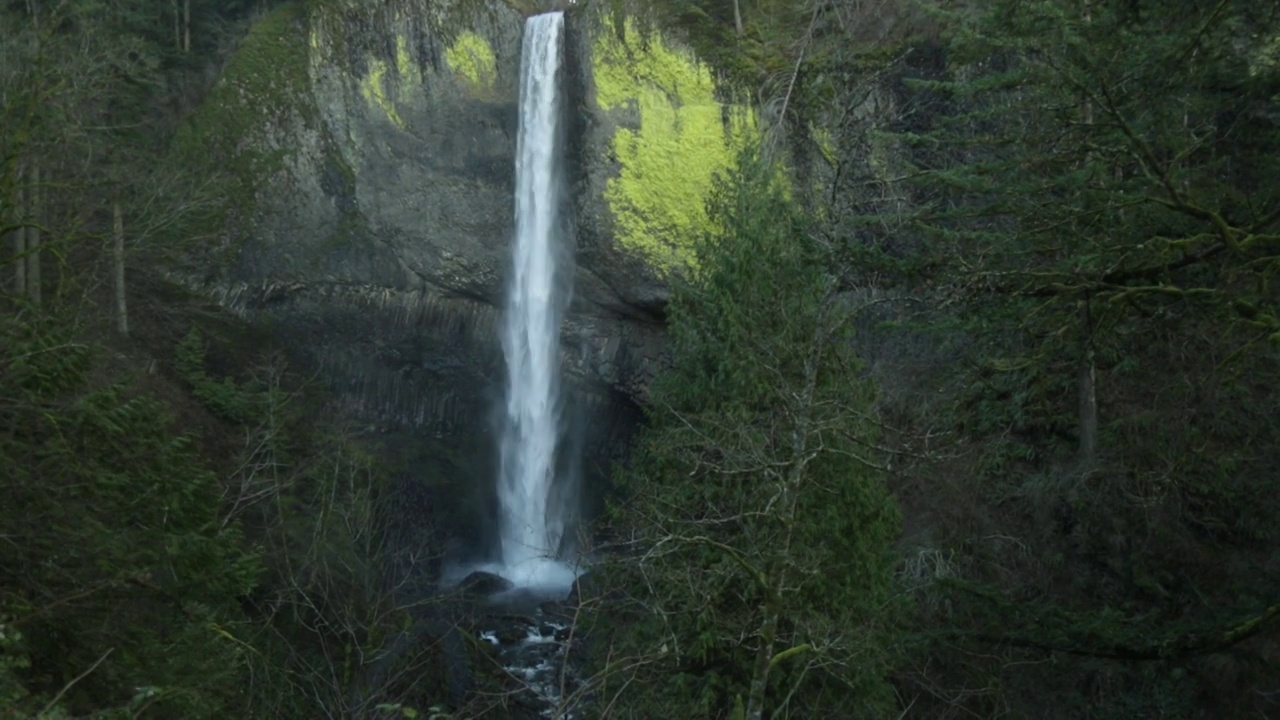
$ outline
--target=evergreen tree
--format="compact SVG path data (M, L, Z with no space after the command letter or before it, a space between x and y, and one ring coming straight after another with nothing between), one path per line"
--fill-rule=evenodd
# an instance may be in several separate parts
M622 559L608 570L609 586L624 589L630 599L603 610L614 625L613 644L597 648L611 662L600 668L601 695L620 692L615 704L638 716L730 716L752 718L837 710L845 717L871 717L890 698L884 681L892 653L893 594L890 545L897 533L897 515L874 458L873 388L856 363L850 330L850 300L837 292L825 249L815 242L777 170L745 155L734 180L721 184L709 207L717 228L698 247L696 276L677 287L669 312L674 361L655 383L650 422L622 479L622 498L612 515L631 541Z
M402 547L386 538L383 525L386 471L332 423L316 423L325 396L286 371L282 360L248 370L269 342L244 340L240 323L211 312L163 278L200 241L185 221L209 201L208 178L197 178L168 152L171 132L207 76L231 21L263 3L80 0L72 3L10 2L0 8L0 181L0 544L0 711L28 717L366 717L380 705L430 707L443 690L421 679L440 652L411 625L405 604L422 600L385 580ZM193 325L218 338L207 345L196 331L175 349L172 343ZM209 352L219 353L218 372L208 368ZM428 549L414 547L406 552L421 560Z
M898 135L913 152L919 244L904 250L905 243L882 244L877 268L897 270L903 283L944 293L972 319L965 327L989 371L1010 379L1010 393L1022 396L1007 412L1040 414L1043 433L1073 435L1082 461L1089 466L1098 452L1097 389L1093 387L1099 366L1122 364L1122 339L1166 320L1214 324L1225 353L1265 348L1280 337L1276 289L1266 280L1280 264L1280 165L1267 150L1280 140L1274 117L1280 73L1265 57L1263 38L1240 42L1241 28L1280 26L1275 9L1250 9L1234 3L1112 4L1043 0L995 3L984 13L958 19L949 79L915 84L951 97L953 111L937 113L923 132Z
M255 585L259 564L253 553L247 552L236 524L220 522L217 479L196 453L190 436L174 432L161 403L117 385L94 388L89 377L95 365L92 351L48 317L39 330L7 318L0 326L0 387L0 463L6 474L0 488L0 528L7 547L0 560L0 623L26 637L21 648L6 648L4 654L30 662L12 699L17 709L34 713L53 699L72 712L144 706L182 717L225 717L242 707L237 687L243 663L242 649L225 633L241 621L238 599Z
M1124 667L1115 691L1100 698L1072 697L1071 715L1184 713L1209 684L1179 683L1177 663L1222 646L1242 618L1271 618L1279 579L1261 569L1275 541L1277 394L1280 295L1272 279L1280 267L1280 165L1272 150L1280 139L1280 75L1269 53L1280 25L1276 7L1229 2L1119 3L1041 0L991 3L947 19L950 35L940 75L909 81L909 96L929 109L901 121L891 139L903 180L894 185L912 205L889 216L844 217L845 247L862 273L874 273L930 310L921 314L950 352L946 376L928 382L934 403L909 395L916 407L944 407L917 421L954 434L956 453L945 465L919 464L910 472L958 474L956 495L973 509L965 534L952 536L953 562L970 579L1016 584L1002 603L972 592L953 599L951 621L1008 650L1011 644L1119 660L1163 658L1170 664ZM968 679L976 683L1009 682L1008 663ZM1216 701L1253 712L1237 691L1223 688ZM994 698L970 710L985 715L1005 706ZM976 662L947 654L949 671ZM1037 687L1056 681L1046 672Z

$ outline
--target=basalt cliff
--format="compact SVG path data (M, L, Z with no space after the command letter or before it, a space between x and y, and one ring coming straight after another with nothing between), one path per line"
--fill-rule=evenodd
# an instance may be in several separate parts
M206 103L183 131L182 141L198 159L223 171L235 201L209 267L188 280L254 322L267 323L341 394L353 416L372 425L423 428L439 436L480 426L491 409L501 360L496 327L513 229L513 194L521 31L527 12L497 0L466 0L451 4L398 0L376 5L334 1L284 7L259 19L231 58ZM715 173L731 163L751 120L721 101L713 76L688 50L618 13L582 9L569 11L564 84L576 270L572 305L563 330L564 365L574 401L591 418L588 442L609 444L615 419L632 416L659 361L668 276L688 258L687 243L705 222L704 201Z

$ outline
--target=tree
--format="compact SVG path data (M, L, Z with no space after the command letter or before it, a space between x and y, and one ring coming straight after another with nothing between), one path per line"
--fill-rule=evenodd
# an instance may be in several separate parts
M7 547L0 564L0 617L23 635L30 670L19 673L21 685L32 696L16 708L23 714L58 701L71 712L129 706L136 694L145 694L140 704L187 717L224 717L241 705L238 688L245 650L223 636L242 619L238 599L254 585L259 566L256 554L244 546L238 525L220 522L217 479L195 451L191 437L174 431L162 403L119 384L94 387L89 374L96 366L91 348L75 341L72 330L45 313L39 327L8 317L0 326L0 388L6 401L0 405L0 462L7 470L0 497L6 510L0 518L0 531Z
M25 240L21 246L26 260L25 284L28 298L33 306L39 306L42 301L41 251L42 251L41 225L43 221L41 176L39 161L32 159L28 171L30 180L26 189L23 206L23 213L25 229Z
M1247 10L1229 3L1145 6L1143 2L1089 9L1089 4L1045 0L1033 3L996 3L989 12L964 21L953 48L957 69L951 80L926 84L951 94L963 111L935 116L928 132L901 136L919 149L913 182L922 211L914 219L928 241L916 255L904 258L915 282L944 287L985 323L1006 312L1021 319L1016 331L1038 338L1023 350L1006 349L1005 366L1057 362L1104 352L1111 337L1147 323L1160 312L1221 323L1241 351L1280 338L1274 289L1262 279L1280 268L1280 198L1273 181L1280 173L1280 165L1262 150L1280 137L1272 119L1280 73L1259 61L1259 49L1232 42L1240 26L1277 28L1275 10ZM1081 402L1077 435L1081 449L1097 448L1096 403ZM1008 336L1009 324L988 322L989 330ZM1078 383L1083 393L1092 373L1081 372Z
M109 279L112 297L94 297L85 306L114 309L116 330L127 335L126 268L175 260L194 240L174 235L181 221L211 203L207 178L196 178L167 153L165 141L177 121L158 109L173 103L172 94L183 86L183 68L174 66L179 51L168 46L164 28L165 14L152 3L126 3L115 6L86 2L56 5L42 10L3 11L18 31L0 39L0 52L6 61L0 74L1 115L0 156L4 161L0 182L6 202L0 203L0 225L13 240L0 257L7 265L12 257L15 294L37 305L42 289L62 300L84 300ZM41 260L58 264L41 279Z
M214 331L223 345L218 370L246 364L262 345L260 337L227 351L245 330L233 319L217 316L162 279L201 239L181 222L214 202L205 178L195 178L167 148L183 96L209 70L207 52L223 41L221 22L249 9L244 2L181 2L180 36L170 35L169 5L147 0L70 3L7 3L1 9L0 73L0 260L6 275L0 333L0 564L0 707L24 717L277 717L380 714L379 705L430 707L445 691L422 679L440 664L435 625L415 624L409 612L425 595L415 584L430 550L390 536L386 528L387 471L350 438L316 422L325 395L293 375L279 361L232 378L210 371L198 332L173 349L171 332L190 323ZM398 583L387 580L392 565L402 572Z
M32 306L48 300L45 289L61 297L68 279L66 264L93 234L85 229L86 223L100 207L98 191L112 143L107 130L120 121L123 107L136 118L140 108L128 90L138 82L153 79L140 76L132 59L143 49L112 36L95 20L93 3L45 7L29 2L25 11L0 10L15 31L0 39L0 52L8 61L0 77L0 116L5 121L0 136L0 155L4 160L5 199L14 198L2 221L13 233L15 295L24 292ZM56 273L41 267L45 259L57 259Z
M939 410L917 420L950 431L965 454L946 465L919 464L908 470L926 478L948 472L973 515L946 541L967 578L1015 585L1022 618L1014 623L972 594L952 601L949 622L1002 624L1005 639L1114 658L1144 655L1112 631L1141 629L1170 648L1199 647L1179 628L1233 627L1240 617L1272 617L1277 583L1261 569L1275 544L1277 413L1278 293L1271 279L1280 268L1280 163L1268 149L1279 140L1280 76L1266 54L1280 26L1276 8L1226 2L1116 3L1040 0L990 3L948 19L948 41L932 71L904 81L903 104L927 103L927 111L898 119L889 138L892 194L909 201L878 211L846 189L841 239L854 267L925 308L915 330L949 349L944 378L910 399ZM1180 703L1205 690L1149 668L1131 668L1109 703L1132 702L1155 714L1154 693L1135 701L1137 683L1156 676ZM1236 688L1215 696L1250 713ZM957 668L972 659L934 663Z
M21 219L23 215L21 210L23 203L20 174L15 172L7 178L9 187L8 194L10 199L4 223L12 242L13 288L13 295L18 296L24 295L26 291L26 239L25 228Z
M750 718L832 710L866 715L888 700L884 679L892 652L891 623L894 613L890 544L897 533L897 514L876 462L873 388L857 366L851 336L851 300L838 292L827 252L810 235L780 173L748 154L733 180L722 183L709 207L717 229L697 250L697 275L676 289L669 312L674 361L655 383L650 422L621 481L623 497L611 514L627 538L624 555L605 575L630 598L604 610L614 629L599 679L602 695L642 717L650 710L667 715L729 715Z
M114 306L117 332L123 336L128 336L128 318L125 276L125 259L123 213L119 201L112 204L113 221L112 226L112 253Z

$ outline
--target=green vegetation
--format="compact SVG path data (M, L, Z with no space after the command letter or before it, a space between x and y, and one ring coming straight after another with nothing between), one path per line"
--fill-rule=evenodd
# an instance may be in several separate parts
M2 489L5 506L25 511L4 516L0 525L11 547L0 566L5 582L0 607L5 635L0 680L6 703L25 716L60 712L107 717L112 712L145 712L162 717L306 717L340 707L357 713L388 697L423 706L441 689L428 683L405 684L405 674L434 660L417 648L372 675L368 663L352 663L352 653L379 649L411 622L379 579L394 554L379 534L378 498L386 489L385 471L333 427L315 421L317 406L280 362L267 357L243 380L212 376L208 368L209 346L194 329L173 350L174 377L160 383L110 369L100 351L76 340L78 333L46 315L39 328L9 319L0 330L5 341L0 363L0 384L9 399L0 420L6 431L0 457L13 472ZM202 437L176 432L167 415L176 409L205 430ZM167 406L175 381L186 385L197 405ZM252 677L254 693L242 691Z
M386 62L379 59L370 59L369 64L369 73L360 80L361 93L367 102L381 109L395 126L403 130L406 126L395 105L394 97L400 76L390 71Z
M492 49L485 39L473 32L460 33L446 51L445 58L448 65L465 83L472 92L482 96L492 90L497 80L496 58Z
M801 717L860 707L856 717L977 717L1130 717L1265 716L1274 713L1277 617L1276 535L1280 302L1280 164L1272 150L1280 139L1275 9L1228 3L993 2L971 7L900 3L737 4L681 0L653 3L650 18L668 37L685 37L725 83L763 98L758 110L767 156L786 160L797 196L824 267L856 309L856 351L868 364L843 370L843 382L877 384L876 395L843 394L857 410L837 422L868 465L880 466L907 519L894 585L883 596L910 605L912 614L871 641L885 664L868 677L890 677L900 705L875 711L876 684L855 682L857 663L835 664L841 685L795 692L765 684L762 715ZM699 716L752 717L760 653L778 658L773 670L808 656L813 643L800 633L773 647L757 618L768 615L768 582L750 580L787 546L757 528L786 506L753 498L751 482L716 482L746 447L770 456L769 432L786 433L796 392L785 364L806 346L754 312L753 291L790 278L796 269L754 244L759 218L792 216L757 196L712 223L751 251L698 256L700 278L751 271L763 274L719 294L677 286L670 313L675 364L655 384L651 426L618 480L624 492L613 520L621 562L605 586L596 681L617 715L640 717L669 700ZM705 394L717 408L746 402L740 415L709 425L685 402ZM685 365L691 347L717 347L734 362ZM830 519L799 513L796 527L819 534ZM806 317L787 308L795 288L772 295L789 321ZM769 372L744 386L729 378L758 364ZM780 618L805 615L800 588ZM733 169L732 181L751 188L752 173ZM738 320L757 331L742 344ZM832 505L858 509L853 497Z
M1277 196L1273 180L1280 168L1264 149L1275 145L1276 76L1253 72L1263 41L1239 42L1239 27L1277 27L1275 14L1226 4L1138 3L1112 7L1046 1L995 4L984 12L947 16L946 65L904 72L904 99L918 109L887 132L899 180L887 180L848 146L837 161L847 177L832 233L885 294L903 303L886 338L913 336L952 358L938 378L901 372L899 395L888 403L900 427L948 433L952 441L900 466L904 486L944 472L958 481L934 490L920 511L950 510L930 534L951 581L922 594L950 608L920 618L925 630L945 629L915 667L946 667L948 671L911 674L915 688L998 683L1009 689L965 702L979 716L1033 705L1018 688L1031 686L1077 717L1192 716L1200 706L1233 716L1265 712L1266 702L1239 689L1267 686L1236 629L1273 616L1280 578L1264 570L1276 511L1276 340ZM999 658L979 661L947 649L958 633ZM1086 677L1106 677L1109 685L1084 694L1069 684ZM1053 671L999 665L1045 657L1055 660ZM1217 681L1213 663L1238 673L1230 685Z
M177 130L172 149L176 158L211 175L222 201L211 215L199 218L198 224L226 225L226 218L251 215L259 189L279 175L291 150L287 145L263 136L271 121L283 125L296 118L314 127L318 120L310 94L307 34L301 29L307 18L299 6L287 3L254 22L200 107Z
M753 140L756 124L750 111L742 106L726 109L718 99L710 67L664 43L660 34L643 36L634 23L628 21L620 35L604 32L595 38L592 56L597 105L604 110L630 108L638 117L636 125L617 128L610 147L620 166L618 175L610 179L605 194L616 225L616 243L644 258L663 276L697 262L691 244L710 227L705 207L715 176L731 167L738 152Z
M3 532L7 546L0 572L5 580L0 606L6 628L21 632L5 650L7 670L0 682L23 715L59 703L71 712L118 707L195 718L235 715L237 677L246 664L244 649L227 636L244 622L237 601L255 585L262 567L255 551L244 542L239 525L220 517L216 476L200 458L190 435L175 432L162 403L121 383L94 387L89 376L96 364L93 351L64 329L6 321L0 331L5 341L0 363L0 386L7 400L0 423L5 429L0 452L5 468ZM93 671L72 685L76 673Z
M893 589L891 544L897 535L898 515L872 454L878 430L872 419L874 390L859 368L852 336L853 310L838 292L830 252L818 245L776 171L747 154L709 203L713 231L694 246L701 273L691 282L677 285L670 312L674 362L653 387L653 408L611 516L613 532L630 539L605 573L606 582L630 595L600 609L609 640L597 645L599 691L636 715L719 716L737 702L747 718L840 713L869 716L890 706L893 696L885 680L896 641L890 629L902 596Z
M657 0L592 39L598 107L620 123L611 149L621 172L606 188L621 247L647 258L670 277L669 361L653 384L647 425L619 471L575 632L588 682L565 702L599 718L1272 717L1278 706L1280 379L1280 10L1266 2L995 0L983 4ZM351 2L312 3L323 28L295 6L269 7L248 31L246 5L83 1L54 6L6 4L0 14L0 144L0 717L446 717L453 663L489 657L470 634L447 656L421 587L436 550L432 527L394 522L405 503L387 458L440 476L458 471L472 445L439 438L379 453L344 432L325 393L301 377L267 338L176 290L164 277L199 266L204 243L251 214L256 185L279 170L287 146L241 142L264 126L263 114L319 120L305 94L311 51L337 52ZM408 35L389 36L357 87L395 123L397 84L421 77ZM496 60L476 35L445 33L449 68L476 92L496 84ZM237 31L247 33L216 87L199 87ZM356 177L333 155L334 192L349 196ZM494 704L504 680L484 676L471 695ZM364 221L352 210L335 243Z
M169 284L167 274L199 265L206 240L223 232L222 215L242 211L248 189L227 195L226 176L201 177L190 152L216 163L268 162L241 154L230 139L253 126L262 111L291 112L286 99L306 78L305 33L291 8L269 11L250 34L196 120L172 112L195 98L226 37L216 28L241 24L248 9L236 3L82 3L45 7L37 2L0 8L0 59L0 254L0 544L0 716L47 718L405 717L442 703L440 653L424 629L413 635L422 642L396 646L422 593L401 596L400 552L427 559L429 528L410 541L388 532L390 471L330 418L328 396L285 363L273 342ZM254 102L272 91L286 94L281 102Z

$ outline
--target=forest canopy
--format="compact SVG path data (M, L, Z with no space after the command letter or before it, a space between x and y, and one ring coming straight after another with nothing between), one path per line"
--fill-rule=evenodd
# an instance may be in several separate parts
M652 0L584 5L571 12L633 17L693 49L761 117L762 140L719 177L707 207L711 230L680 244L696 248L698 272L674 279L663 312L670 356L648 391L645 425L613 472L608 509L591 530L601 563L575 592L574 639L584 687L563 703L594 718L1265 717L1280 713L1280 535L1280 288L1280 6L1231 0L873 0ZM308 3L27 1L0 3L0 636L0 713L23 717L519 717L503 670L470 634L422 620L431 594L391 570L439 560L442 542L390 523L391 509L409 504L388 452L342 423L329 394L271 335L174 280L180 269L217 273L209 251L237 215L223 175L196 175L178 136L255 18L284 4L305 19ZM452 683L460 656L479 669L469 696Z

